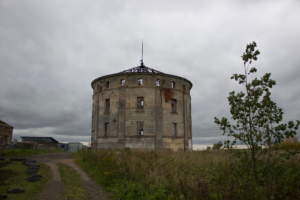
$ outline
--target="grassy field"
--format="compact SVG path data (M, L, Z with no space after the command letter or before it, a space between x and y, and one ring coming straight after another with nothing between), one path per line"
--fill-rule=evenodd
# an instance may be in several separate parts
M143 199L148 200L153 199L212 199L212 200L225 199L298 199L300 195L300 173L299 160L293 159L283 161L276 164L271 178L266 181L266 175L264 170L266 169L265 161L262 159L258 166L260 178L259 186L255 186L252 171L243 170L239 162L233 160L230 153L226 150L193 152L153 152L133 151L129 149L123 150L105 150L97 152L89 151L79 151L73 154L74 157L79 158L78 162L87 173L100 185L105 188L112 195L111 199ZM267 196L269 189L271 189L271 194Z
M17 149L3 150L2 155L4 157L10 157L23 156L30 155L45 154L53 152L60 152L63 150L56 148L49 148L45 150L37 150L21 149Z
M38 164L42 165L37 173L45 177L40 180L41 181L35 182L29 182L25 179L30 176L23 171L27 169L27 166L23 165L22 162L15 161L11 162L7 160L5 161L1 161L0 164L0 194L3 194L8 195L8 200L31 200L38 199L38 195L44 190L47 184L48 180L50 180L51 174L49 167L40 163ZM19 194L7 194L6 190L11 188L21 188L25 189L25 193Z
M64 188L62 195L65 199L79 200L83 200L88 199L86 195L87 195L87 193L83 188L81 184L82 184L83 180L81 179L79 174L77 173L72 169L66 165L59 163L58 164L59 170Z

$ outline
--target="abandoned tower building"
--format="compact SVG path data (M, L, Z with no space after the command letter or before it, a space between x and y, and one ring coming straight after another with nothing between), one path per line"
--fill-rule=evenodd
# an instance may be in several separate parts
M141 62L140 66L117 73L100 77L91 82L93 90L92 129L91 134L92 148L96 150L112 148L122 148L127 147L135 149L158 150L188 151L192 149L192 139L191 100L190 91L192 87L192 83L187 79L177 76L163 73L147 67Z

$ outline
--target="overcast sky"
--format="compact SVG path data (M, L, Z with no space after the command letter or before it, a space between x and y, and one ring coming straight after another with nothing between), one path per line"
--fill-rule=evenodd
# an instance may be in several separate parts
M167 73L185 77L194 84L191 91L192 101L193 144L211 144L226 139L214 121L214 117L230 117L229 106L227 99L229 92L234 90L238 92L244 88L229 78L233 73L243 73L243 62L241 56L247 44L256 41L261 54L253 65L259 71L251 77L260 77L267 73L272 72L271 78L276 80L277 84L272 91L271 97L284 112L284 122L300 119L300 22L300 0L257 0L249 1L237 0L189 1L169 0L134 1L126 0L87 0L0 0L0 120L14 126L13 138L18 140L22 136L50 136L61 142L72 141L90 142L91 136L92 95L91 82L98 77L122 71L139 65L141 54L141 43L144 38L144 62L146 66Z

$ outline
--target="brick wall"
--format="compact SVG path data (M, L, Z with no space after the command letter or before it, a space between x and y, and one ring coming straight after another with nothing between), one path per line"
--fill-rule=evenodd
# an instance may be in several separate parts
M0 159L2 156L3 142L3 139L0 135Z

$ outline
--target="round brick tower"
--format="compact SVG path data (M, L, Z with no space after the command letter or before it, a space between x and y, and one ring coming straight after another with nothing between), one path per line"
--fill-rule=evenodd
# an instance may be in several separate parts
M191 100L190 91L192 87L192 83L187 79L177 76L163 73L145 66L142 61L140 66L114 74L103 76L96 79L91 83L93 90L93 102L92 123L91 140L93 149L123 148L127 147L135 149L159 150L187 151L192 149L192 141Z

